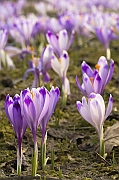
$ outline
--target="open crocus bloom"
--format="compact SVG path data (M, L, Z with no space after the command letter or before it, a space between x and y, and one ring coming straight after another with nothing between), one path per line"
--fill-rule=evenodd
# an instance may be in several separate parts
M67 51L71 45L73 41L74 37L74 32L73 30L70 38L70 40L69 40L67 31L65 30L67 29L64 29L60 31L59 32L57 35L55 35L50 31L47 32L46 36L48 43L52 45L54 51L58 57L60 57L63 51L64 50L66 50Z
M80 84L77 77L76 78L76 82L78 87L85 96L89 96L91 92L102 94L106 85L108 84L111 79L113 75L114 69L114 62L111 58L110 63L110 67L109 69L108 64L106 58L103 56L101 56L98 61L98 62L95 67L97 69L92 70L90 66L85 62L83 61L82 65L83 81L82 85L80 85Z
M82 102L78 101L76 103L77 108L82 117L93 126L94 126L97 132L98 132L99 138L100 138L103 126L103 124L107 117L108 117L112 110L113 104L113 100L112 95L110 95L108 104L106 112L105 109L105 104L103 98L100 94L91 93L88 99L88 100L87 102L86 97L82 97Z

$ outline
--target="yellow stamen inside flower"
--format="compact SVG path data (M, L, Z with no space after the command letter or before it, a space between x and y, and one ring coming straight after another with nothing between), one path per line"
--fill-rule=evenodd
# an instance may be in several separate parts
M33 101L35 95L31 90L30 93Z
M94 83L94 78L92 77L90 77L90 80L93 86Z
M111 29L115 34L119 35L119 34L118 30L114 27L111 27Z
M30 51L34 51L34 47L32 45L30 48Z
M99 72L100 67L100 66L101 65L97 64L96 63L95 67Z
M59 58L58 60L61 65L61 59Z
M44 23L46 22L45 18L41 18L41 22Z
M70 17L69 16L65 16L66 21L67 20L70 20Z
M34 47L31 46L30 48L32 59L33 61L34 57Z

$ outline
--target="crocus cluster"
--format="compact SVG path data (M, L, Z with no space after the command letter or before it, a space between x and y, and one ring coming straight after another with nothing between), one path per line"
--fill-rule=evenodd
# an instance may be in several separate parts
M69 40L68 35L68 31L67 33L66 29L61 29L58 34L54 34L50 31L47 32L46 36L48 43L52 45L54 53L52 56L51 62L51 66L54 71L58 74L61 79L62 83L62 88L63 100L63 104L67 103L66 102L67 96L71 95L70 94L70 85L69 81L67 77L67 72L69 65L69 56L67 51L71 45L73 41L74 37L74 32L72 29L71 35Z
M82 117L93 126L94 126L99 136L100 142L100 153L104 158L106 157L105 150L103 135L103 126L104 122L111 112L112 111L113 101L112 96L111 94L109 100L106 112L105 110L105 106L103 98L101 95L102 95L105 87L109 82L111 80L114 70L114 62L111 58L110 63L110 68L108 68L108 63L105 57L103 56L102 55L99 59L97 64L96 65L94 70L92 70L90 66L85 62L82 63L83 83L81 86L80 84L77 77L76 76L76 81L77 85L80 90L84 95L84 97L82 97L82 102L78 101L76 103L77 108ZM89 97L87 101L85 96Z
M26 130L27 126L29 126L32 132L34 144L34 151L33 158L32 163L33 161L32 168L32 176L36 175L38 163L38 151L36 133L39 126L40 126L42 134L42 142L43 146L45 142L46 131L46 127L51 117L59 98L60 94L58 87L54 88L53 86L49 92L45 87L40 87L42 88L32 88L31 90L28 88L24 90L20 93L20 96L16 94L13 98L8 95L7 96L5 102L5 109L7 116L13 127L18 140L18 152L17 171L20 176L21 172L22 154L22 152L21 145L23 136ZM43 167L46 165L46 158L42 161L44 162Z

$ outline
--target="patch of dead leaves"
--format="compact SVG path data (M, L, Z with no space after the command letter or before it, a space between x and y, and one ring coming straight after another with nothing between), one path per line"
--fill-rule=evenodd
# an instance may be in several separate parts
M119 146L119 122L116 122L115 124L110 127L108 127L104 133L105 147L105 151L106 153L110 153L114 147Z

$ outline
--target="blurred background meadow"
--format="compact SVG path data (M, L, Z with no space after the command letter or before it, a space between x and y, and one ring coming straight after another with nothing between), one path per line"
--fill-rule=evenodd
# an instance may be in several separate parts
M119 89L119 4L118 0L109 1L107 0L60 0L47 0L41 1L35 0L29 0L5 1L0 1L0 178L18 178L17 173L17 140L13 128L6 115L4 104L7 93L12 97L29 87L29 89L44 86L50 91L52 86L60 88L60 97L53 114L50 119L47 126L47 147L46 152L48 159L45 170L43 170L40 163L41 157L37 157L39 161L37 173L44 179L49 179L102 180L119 179ZM79 113L76 107L76 101L82 101L83 94L79 89L76 83L76 75L81 83L82 81L82 63L85 62L93 69L102 55L107 59L108 66L110 67L110 59L114 59L114 72L111 81L106 86L102 95L107 108L109 96L111 93L114 101L112 112L105 121L104 126L105 152L107 152L107 156L105 160L99 153L99 142L98 135L94 127L84 120ZM33 144L33 138L30 128L27 128L22 141L22 159L21 176L28 177L31 173L31 164ZM41 142L42 136L40 128L38 126L37 135L38 150L40 153ZM58 64L53 64L55 60Z

